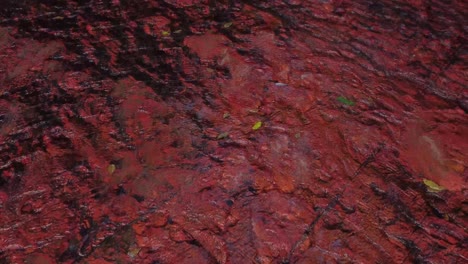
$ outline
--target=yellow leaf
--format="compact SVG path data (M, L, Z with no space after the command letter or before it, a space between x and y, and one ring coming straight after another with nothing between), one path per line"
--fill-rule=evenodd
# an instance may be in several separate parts
M432 181L427 179L423 179L423 183L425 184L428 189L428 191L433 192L439 192L445 190L445 188Z
M114 164L110 164L107 168L108 173L112 175L115 171L116 170L116 166Z
M254 131L260 129L262 125L262 122L261 121L257 121L252 127L252 131L253 129Z
M220 133L217 137L217 139L221 139L225 138L229 136L229 133L227 132L222 132L224 133Z
M129 254L127 255L131 258L134 258L138 256L138 255L141 250L141 248L133 247L129 249L127 254Z
M170 31L162 31L162 35L165 36L169 36L170 35Z
M227 22L229 23L225 23L223 26L224 28L228 28L232 26L233 23L231 22Z

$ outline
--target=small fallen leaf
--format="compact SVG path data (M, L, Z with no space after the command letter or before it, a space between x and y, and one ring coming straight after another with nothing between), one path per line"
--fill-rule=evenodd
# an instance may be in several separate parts
M224 120L225 119L230 117L230 114L227 112L226 111L223 115Z
M257 121L252 127L252 131L253 129L254 131L260 129L262 125L262 122L261 121Z
M129 249L128 253L127 253L130 258L134 258L138 256L138 255L141 250L142 249L135 247L133 247Z
M231 22L227 22L229 23L225 23L223 26L224 28L228 28L232 26L233 23Z
M116 170L116 166L114 164L110 164L107 168L108 173L112 175L115 171Z
M428 191L433 192L439 192L445 190L445 188L432 181L427 179L423 179L423 183L425 184L428 189Z
M220 133L217 137L217 139L221 139L225 138L229 136L229 133L227 132L222 132L224 133Z
M165 36L169 36L170 35L170 31L162 31L162 35Z
M353 106L355 103L352 101L342 96L341 96L337 98L338 101L344 104L349 106Z

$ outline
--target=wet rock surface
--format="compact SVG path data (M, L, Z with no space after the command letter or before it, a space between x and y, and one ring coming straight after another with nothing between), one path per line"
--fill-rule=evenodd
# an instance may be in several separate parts
M20 1L4 0L0 4L0 263L467 263L467 198L468 100L466 68L466 1L206 1L186 0Z

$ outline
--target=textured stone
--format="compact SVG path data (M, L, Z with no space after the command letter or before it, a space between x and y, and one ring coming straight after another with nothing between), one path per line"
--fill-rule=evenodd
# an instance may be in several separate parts
M467 263L467 215L468 139L466 56L466 3L462 1L250 1L109 0L97 1L21 1L3 0L0 5L0 263ZM425 178L445 188L434 193L424 183Z

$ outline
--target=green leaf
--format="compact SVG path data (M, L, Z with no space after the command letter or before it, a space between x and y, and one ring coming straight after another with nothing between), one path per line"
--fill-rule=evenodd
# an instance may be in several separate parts
M337 100L343 104L350 106L353 106L355 103L352 101L342 96L338 97Z
M252 127L252 131L253 129L254 131L260 129L262 125L262 122L261 121L257 121Z

